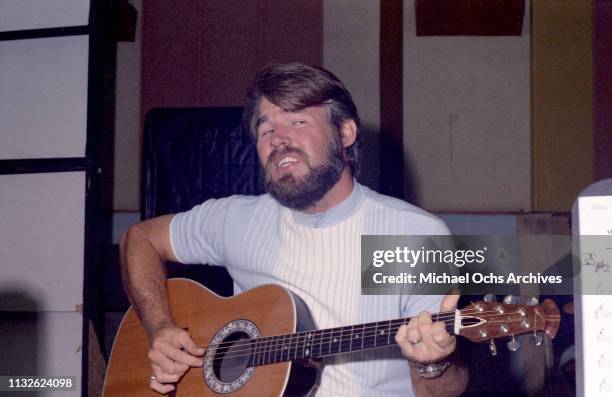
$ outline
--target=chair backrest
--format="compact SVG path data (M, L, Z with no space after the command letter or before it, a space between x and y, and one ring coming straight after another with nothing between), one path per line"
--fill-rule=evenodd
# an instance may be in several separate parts
M242 107L210 107L208 108L160 108L151 110L146 116L142 170L141 213L143 219L168 213L186 210L210 198L217 198L237 194L255 195L263 193L263 178L254 144L241 125Z

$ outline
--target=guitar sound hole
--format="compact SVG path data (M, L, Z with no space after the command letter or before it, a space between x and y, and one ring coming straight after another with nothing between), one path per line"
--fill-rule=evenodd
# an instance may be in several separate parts
M225 383L230 383L237 379L247 370L251 349L251 343L247 342L251 339L245 332L239 331L227 336L222 342L222 347L218 348L214 357L213 371L217 379Z

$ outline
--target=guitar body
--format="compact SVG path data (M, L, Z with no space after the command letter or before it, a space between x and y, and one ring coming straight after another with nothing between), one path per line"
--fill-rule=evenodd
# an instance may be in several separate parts
M244 347L244 342L249 340L249 333L257 332L261 336L282 335L315 328L305 304L298 298L282 287L271 285L262 286L230 298L221 297L195 282L185 279L172 279L167 283L171 312L177 325L187 329L198 347L239 338ZM231 358L223 359L223 353L208 355L215 358L206 362L203 368L191 368L178 383L176 390L172 395L180 397L195 396L282 396L305 395L316 384L318 373L316 368L294 362L284 362L247 369L246 361L233 353L231 349L224 355ZM107 397L131 396L136 397L152 397L160 395L149 388L150 366L148 358L149 341L132 307L124 317L115 340L108 366L103 395Z

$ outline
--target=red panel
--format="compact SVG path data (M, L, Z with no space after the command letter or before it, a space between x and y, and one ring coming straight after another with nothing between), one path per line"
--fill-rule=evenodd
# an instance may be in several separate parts
M323 9L322 0L263 0L261 33L262 43L262 66L275 62L293 62L297 61L313 65L322 65L323 57Z
M417 36L467 35L498 36L521 35L525 8L525 0L416 0Z
M259 46L259 15L260 11L259 2L255 1L231 0L215 0L205 2L201 32L202 38L201 65L199 73L202 83L199 93L200 97L199 106L238 106L243 104L246 90L258 68Z
M195 2L184 0L169 2L143 2L143 32L141 73L142 89L141 106L143 116L150 108L162 106L196 106L199 101L199 64L200 38L199 28L201 17L201 11Z
M404 174L403 128L403 0L385 0L380 3L380 121L380 191L385 194L413 201L415 197L404 197L404 182L406 178Z
M302 61L311 64L322 64L322 0L220 0L196 1L181 0L169 2L145 2L143 13L142 87L142 113L156 106L220 106L243 105L245 92L256 72L265 65L274 62Z
M612 1L596 0L593 3L593 49L594 79L593 83L594 95L594 135L595 157L595 180L607 178L612 178L612 23Z

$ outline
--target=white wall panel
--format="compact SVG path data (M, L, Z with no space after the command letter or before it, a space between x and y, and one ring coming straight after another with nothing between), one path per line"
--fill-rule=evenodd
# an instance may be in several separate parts
M8 41L0 41L0 159L76 157L83 157L85 153L87 112L88 36L63 37Z
M369 186L374 188L378 188L379 152L380 106L379 62L380 0L324 0L324 19L323 66L333 72L348 88L359 111L364 133L361 180Z
M82 381L81 377L82 327L82 314L77 312L6 313L0 313L2 320L0 330L0 347L2 354L0 361L0 374L5 375L21 376L25 375L48 376L71 376L76 377L77 383L74 391L66 392L47 392L23 393L25 397L31 395L54 397L59 395L67 397L81 395L80 388ZM6 395L18 395L22 393L8 393Z
M72 26L87 25L90 4L89 0L0 0L0 31L7 31Z
M6 296L18 297L23 294L27 299L5 299L0 302L0 310L75 311L75 306L82 303L84 244L85 192L85 172L80 172L12 175L0 175L0 262L2 269L0 280L0 291ZM20 302L26 300L34 303L33 307L24 307Z

